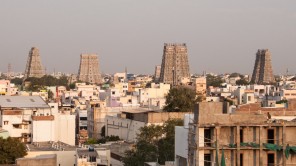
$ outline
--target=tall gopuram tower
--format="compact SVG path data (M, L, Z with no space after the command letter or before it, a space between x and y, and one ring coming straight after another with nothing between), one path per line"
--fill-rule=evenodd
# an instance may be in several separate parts
M32 47L29 53L26 67L25 71L25 75L24 77L25 79L29 77L35 77L39 78L45 75L44 70L41 63L41 57L40 59L39 49L35 47Z
M252 76L251 82L255 84L266 84L275 82L275 79L273 73L271 61L271 54L269 50L267 49L259 49L256 54L256 58Z
M162 60L160 78L160 82L167 83L173 85L173 86L178 85L181 83L181 79L184 78L190 78L189 68L188 57L187 47L185 43L179 44L164 43L164 47Z
M99 60L97 55L95 54L81 54L80 59L80 65L78 75L78 80L85 82L93 83L97 83L97 84L101 83L101 75L99 69Z

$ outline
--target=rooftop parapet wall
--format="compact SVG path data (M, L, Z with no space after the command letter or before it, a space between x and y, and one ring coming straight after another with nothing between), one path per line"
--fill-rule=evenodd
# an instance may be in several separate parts
M184 115L189 113L187 112L162 112L160 113L149 113L148 116L148 123L162 123L170 119L184 119Z
M244 114L252 112L253 114L254 112L266 114L269 112L272 115L277 116L290 115L296 115L296 99L290 99L292 100L288 100L288 104L287 102L288 108L282 107L284 108L266 107L261 107L261 104L259 103L255 103L243 105L238 106L236 113L242 113Z
M32 116L32 120L35 121L53 121L54 120L54 116L50 115L52 116Z
M199 118L199 125L210 125L214 124L215 126L218 125L232 125L241 124L239 125L246 124L262 124L266 122L266 116L264 115L255 115L249 114L251 115L233 114L214 114L216 115L208 114L204 114L203 116Z

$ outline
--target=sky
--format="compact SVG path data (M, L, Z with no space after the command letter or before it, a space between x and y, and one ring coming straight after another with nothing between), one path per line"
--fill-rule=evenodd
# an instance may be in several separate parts
M6 72L9 62L13 71L24 71L30 48L34 46L39 48L42 63L49 73L56 71L71 73L77 73L79 68L80 53L95 53L99 55L101 72L106 73L124 72L126 66L129 73L140 74L153 74L155 66L161 64L164 43L186 43L188 48L188 55L191 73L200 73L204 71L218 73L227 73L238 72L251 75L253 69L257 50L267 48L271 51L274 74L283 74L288 69L291 75L296 73L295 63L296 59L296 0L281 1L277 0L140 0L44 0L8 1L1 0L0 5L0 71Z

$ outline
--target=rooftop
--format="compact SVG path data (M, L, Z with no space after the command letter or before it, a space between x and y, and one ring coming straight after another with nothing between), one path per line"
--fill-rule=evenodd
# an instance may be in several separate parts
M50 108L48 104L39 96L0 96L0 104L1 108Z

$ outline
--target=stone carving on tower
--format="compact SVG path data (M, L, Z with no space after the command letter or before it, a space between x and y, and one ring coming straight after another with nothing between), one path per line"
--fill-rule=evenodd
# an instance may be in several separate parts
M267 49L259 49L256 54L256 58L252 76L251 82L255 84L266 84L275 82L275 79L273 73L271 61L271 54L269 50Z
M45 75L45 73L41 63L41 57L40 59L39 49L35 47L32 47L29 53L26 67L25 71L25 75L24 77L25 79L31 77L35 77L40 78Z
M99 69L99 60L97 55L95 54L81 54L80 59L80 64L78 76L78 80L85 82L100 84L101 82L101 75Z
M186 78L190 79L188 56L187 47L185 43L179 44L164 43L164 47L162 60L160 78L160 82L167 83L173 85L173 86L182 84L181 83L182 79Z

